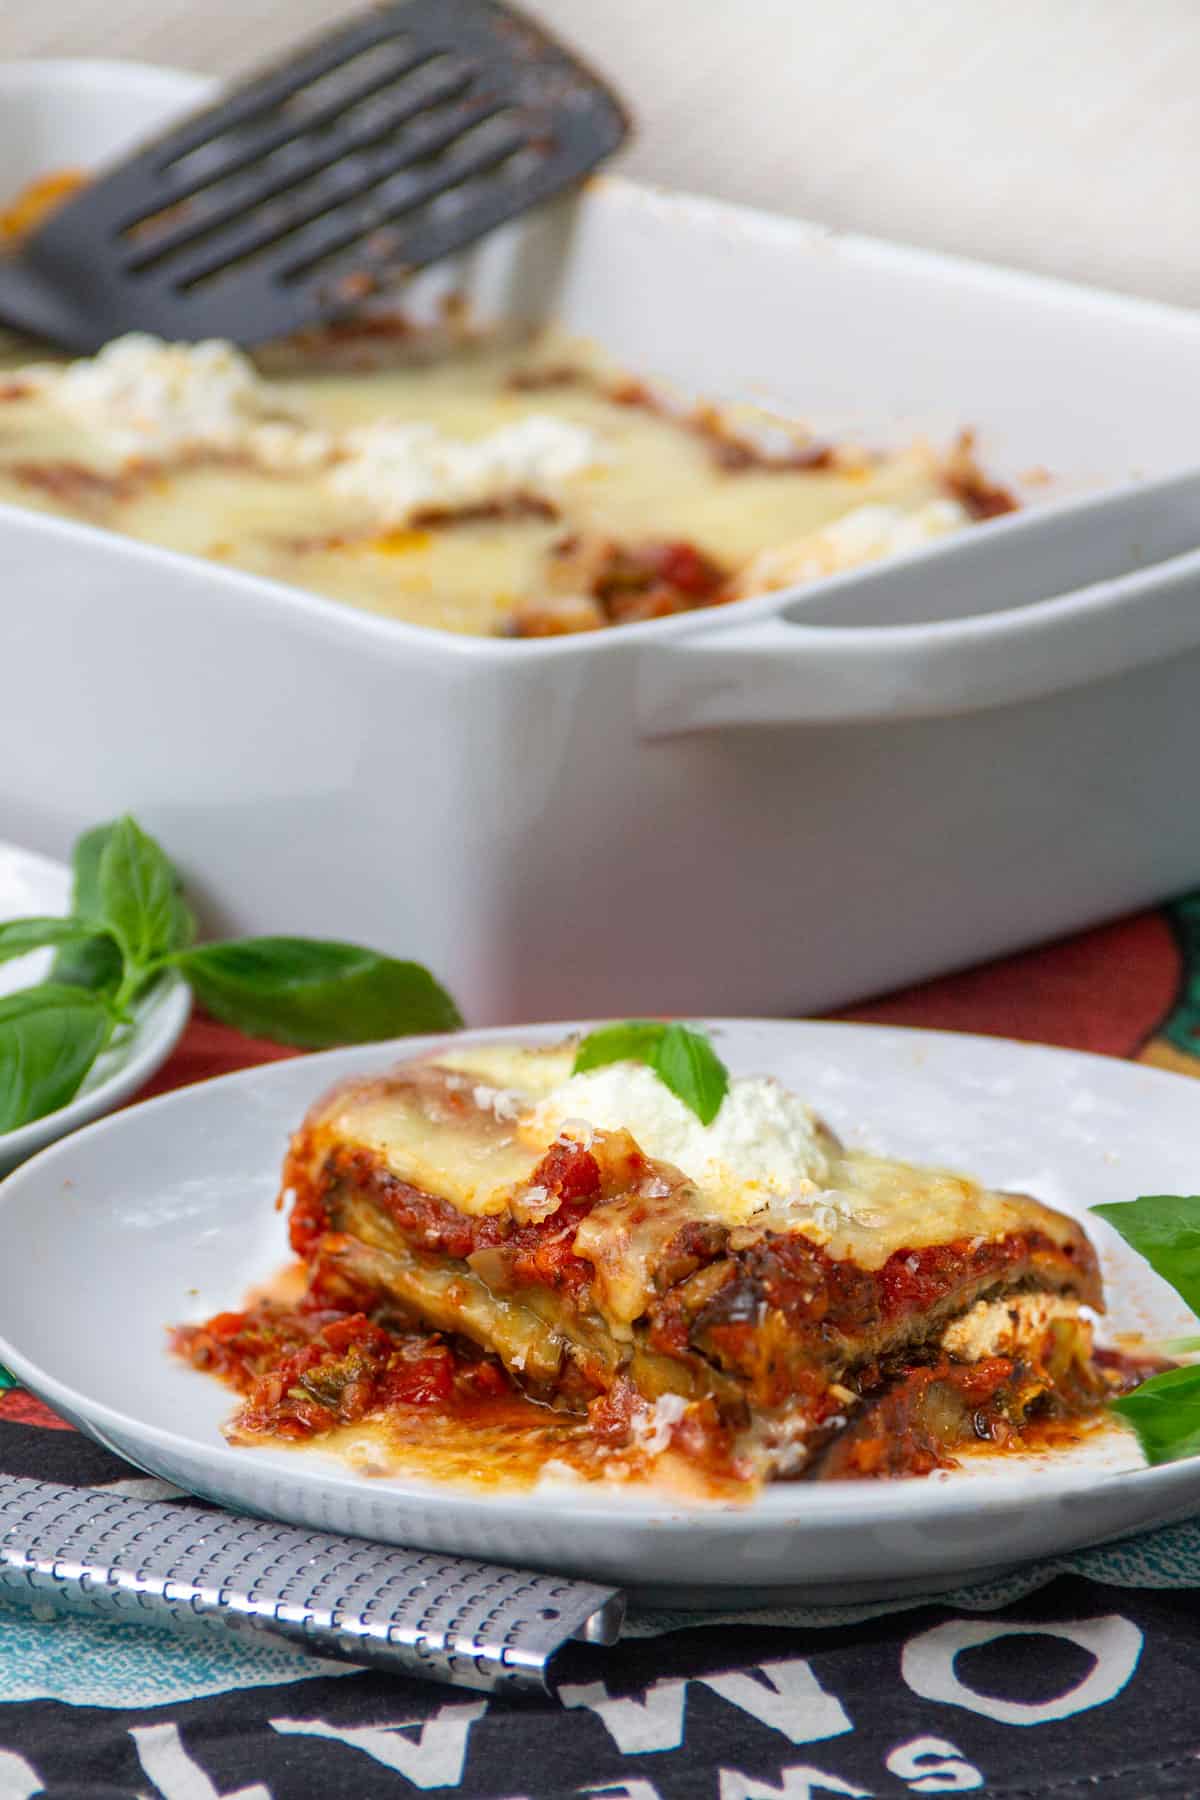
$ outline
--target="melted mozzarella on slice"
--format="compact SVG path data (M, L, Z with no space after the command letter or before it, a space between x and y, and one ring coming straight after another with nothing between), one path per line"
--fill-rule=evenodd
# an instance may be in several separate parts
M574 1043L545 1048L496 1043L455 1049L382 1080L345 1087L320 1105L313 1118L338 1138L378 1152L394 1175L474 1216L511 1211L519 1220L532 1215L522 1200L540 1160L560 1135L587 1143L592 1133L629 1132L643 1152L683 1179L662 1181L660 1191L616 1198L594 1209L576 1243L604 1274L614 1316L632 1318L652 1279L653 1264L678 1226L695 1219L730 1226L735 1251L773 1233L801 1233L838 1258L875 1270L897 1251L953 1241L983 1241L1033 1229L1064 1246L1079 1236L1074 1221L1026 1197L989 1191L966 1176L841 1148L800 1101L772 1080L735 1080L716 1119L706 1128L643 1066L624 1063L573 1077ZM439 1085L450 1079L463 1103L449 1108L439 1097Z

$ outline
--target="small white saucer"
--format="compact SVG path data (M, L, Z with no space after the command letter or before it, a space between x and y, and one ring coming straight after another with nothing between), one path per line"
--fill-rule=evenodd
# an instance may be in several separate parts
M191 1003L190 990L179 976L169 973L135 1008L133 1030L99 1057L75 1097L61 1109L0 1136L0 1177L41 1147L120 1104L150 1078L171 1053L187 1022ZM16 917L66 914L69 909L72 876L67 866L11 844L0 842L0 922ZM0 965L0 996L48 978L53 952L41 950Z

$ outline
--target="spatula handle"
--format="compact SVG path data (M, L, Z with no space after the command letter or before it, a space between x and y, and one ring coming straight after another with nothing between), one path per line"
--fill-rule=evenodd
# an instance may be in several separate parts
M56 290L42 282L28 261L12 253L0 254L0 326L29 336L37 340L74 344L74 310L64 307Z

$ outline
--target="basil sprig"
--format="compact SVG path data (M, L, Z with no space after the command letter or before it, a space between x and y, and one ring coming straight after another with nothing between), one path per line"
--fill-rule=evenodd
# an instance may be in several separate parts
M48 983L0 998L0 1134L65 1105L74 1095L112 1033L112 1017L103 997L78 988Z
M676 1022L669 1023L633 1020L602 1027L584 1037L578 1047L572 1073L579 1073L621 1061L633 1061L648 1066L668 1088L707 1126L716 1116L728 1090L729 1074L706 1034Z
M1126 1203L1099 1205L1091 1209L1110 1223L1176 1291L1193 1312L1200 1312L1200 1196L1151 1195ZM1165 1370L1111 1403L1111 1409L1126 1420L1135 1431L1148 1462L1156 1464L1200 1453L1200 1365ZM1184 1339L1174 1349L1200 1348L1199 1339Z
M58 951L52 969L52 980L96 990L117 990L123 975L122 956L116 940L104 931L100 891L100 862L105 848L115 829L115 822L95 827L77 838L73 852L72 923L77 923L87 932L82 940Z
M1200 1196L1149 1195L1127 1203L1094 1206L1091 1210L1111 1224L1131 1247L1140 1253L1158 1274L1170 1283L1193 1312L1200 1314Z
M0 924L0 963L42 947L56 950L50 980L0 998L0 1134L63 1107L75 1095L100 1053L132 1027L132 1007L170 968L179 971L212 1016L245 1032L312 1050L422 1032L456 1030L463 1022L452 999L424 967L346 943L291 937L267 937L196 946L194 921L176 871L161 846L128 816L86 832L74 845L72 907L69 917L17 919Z
M115 822L102 840L95 878L97 917L117 944L124 967L123 981L131 988L172 954L190 943L195 931L191 915L182 899L176 874L163 849L128 816Z
M0 922L0 963L23 956L38 948L70 946L87 941L93 928L73 918L47 917L29 917Z
M1127 1394L1110 1402L1110 1409L1128 1421L1136 1433L1148 1463L1155 1464L1176 1460L1200 1452L1200 1366L1191 1365L1168 1370L1155 1375Z
M462 1022L453 1002L428 971L415 962L399 961L347 943L291 937L265 937L198 946L173 957L208 1013L241 1030L303 1048L318 1048L432 1031L455 1030Z

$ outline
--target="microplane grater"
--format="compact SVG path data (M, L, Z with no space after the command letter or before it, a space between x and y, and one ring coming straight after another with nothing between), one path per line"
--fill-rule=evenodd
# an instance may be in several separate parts
M81 1615L179 1633L239 1633L265 1636L310 1653L487 1692L553 1692L554 1661L570 1642L616 1643L624 1612L624 1597L613 1588L436 1553L410 1551L195 1506L137 1499L99 1489L67 1488L0 1474L0 1604L16 1605L42 1618Z

